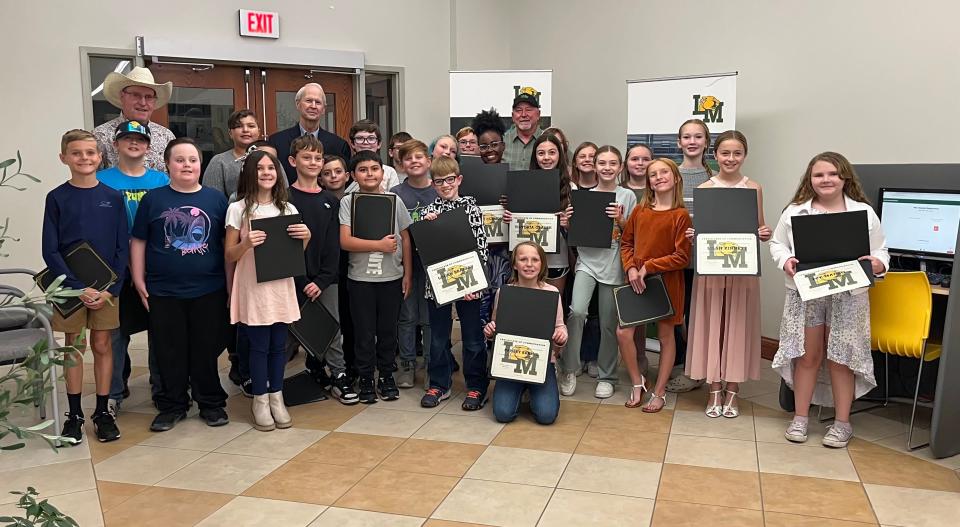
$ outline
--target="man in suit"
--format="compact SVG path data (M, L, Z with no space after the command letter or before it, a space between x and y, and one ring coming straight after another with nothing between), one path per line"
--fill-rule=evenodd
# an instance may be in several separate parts
M299 121L290 128L271 135L268 140L276 149L281 163L291 184L296 180L296 171L290 164L288 160L292 141L301 136L309 134L314 135L323 146L325 154L338 155L349 161L352 154L347 142L333 133L325 130L320 126L321 120L325 118L326 112L325 94L321 85L314 83L307 83L295 94L295 103L300 116Z

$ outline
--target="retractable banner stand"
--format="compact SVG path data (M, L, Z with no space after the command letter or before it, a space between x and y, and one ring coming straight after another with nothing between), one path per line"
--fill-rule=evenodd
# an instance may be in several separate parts
M700 119L706 123L713 137L726 130L735 129L736 107L736 86L737 72L627 81L627 145L642 143L651 146L655 157L667 157L681 162L682 154L677 144L677 133L682 123L690 119ZM708 162L716 169L712 146L708 151Z
M541 113L540 126L545 129L551 124L552 70L497 70L495 71L450 71L450 133L454 134L464 126L468 126L479 111L495 108L502 117L507 128L512 125L511 117L512 105L515 96L523 90L528 91L532 90L539 101Z

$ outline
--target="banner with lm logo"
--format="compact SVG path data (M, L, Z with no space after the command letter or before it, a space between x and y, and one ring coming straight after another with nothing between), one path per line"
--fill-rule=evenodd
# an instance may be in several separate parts
M854 260L833 265L824 266L803 271L798 271L794 276L794 282L801 298L804 302L843 292L870 286L871 283L859 261Z

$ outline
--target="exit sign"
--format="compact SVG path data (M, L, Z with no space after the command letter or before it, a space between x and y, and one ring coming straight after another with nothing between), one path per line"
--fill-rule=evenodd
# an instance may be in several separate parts
M275 12L270 12L239 9L239 27L241 36L245 36L267 38L272 38L276 39L280 37L279 20L279 14Z

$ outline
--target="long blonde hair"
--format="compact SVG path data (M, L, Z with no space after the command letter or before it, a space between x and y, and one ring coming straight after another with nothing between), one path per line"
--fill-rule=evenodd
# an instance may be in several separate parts
M655 194L650 181L650 171L657 162L665 164L671 171L674 177L675 184L673 200L670 209L685 208L683 197L683 179L680 174L677 164L672 160L668 158L657 158L650 162L647 168L646 179L646 186L640 206L653 208L655 201Z
M713 173L707 162L707 153L709 149L711 141L711 137L709 129L706 123L700 119L690 119L685 121L678 130L678 142L682 135L682 131L683 127L689 124L698 124L704 131L706 140L704 148L701 154L701 162L703 167L709 176L713 176Z
M791 204L799 205L813 199L816 195L812 185L812 174L813 166L819 161L827 162L837 168L840 178L844 181L843 190L844 194L852 199L869 205L870 201L864 193L857 174L847 159L842 154L828 151L816 155L810 161L793 198Z

